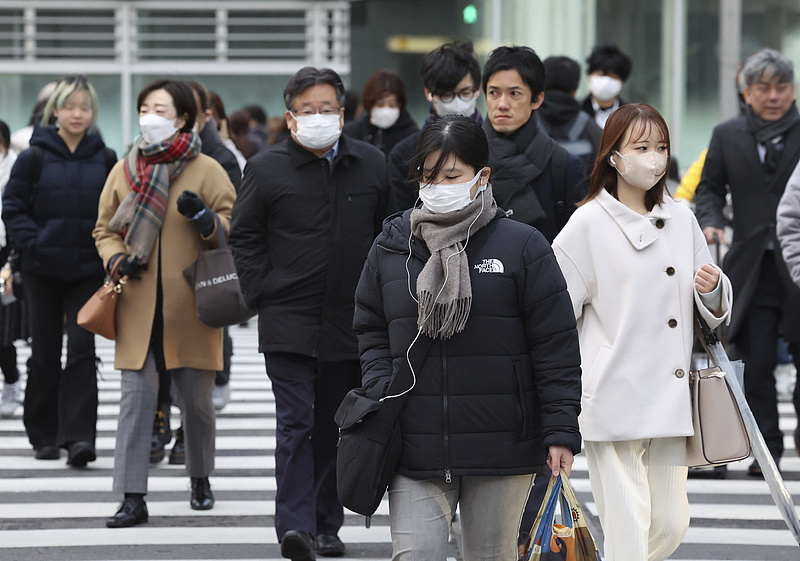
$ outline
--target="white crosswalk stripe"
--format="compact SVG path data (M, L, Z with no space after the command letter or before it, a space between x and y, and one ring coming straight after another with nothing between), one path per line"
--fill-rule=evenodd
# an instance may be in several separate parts
M97 337L98 354L102 360L102 378L99 383L98 459L86 469L67 468L65 453L60 461L35 461L21 422L21 408L13 418L0 420L0 558L4 561L66 559L104 560L138 559L179 561L193 559L237 559L243 561L282 560L273 525L275 484L274 474L275 406L261 356L257 351L257 331L254 325L248 328L233 327L234 350L231 403L218 415L216 472L210 478L217 500L213 511L192 511L189 507L188 479L183 466L169 465L166 460L151 468L147 501L150 514L149 524L127 529L105 529L104 520L115 512L121 498L111 493L114 439L119 398L119 373L113 369L113 343ZM727 480L693 479L689 481L692 524L681 548L673 555L672 560L798 560L797 547L769 496L765 482L746 477L747 462L732 466ZM348 512L340 536L349 548L346 559L383 560L391 558L387 503L384 499L368 530L362 517ZM800 503L800 463L790 436L796 424L791 403L781 403L781 428L786 432L786 455L781 465L795 501ZM598 523L583 456L577 456L571 481L595 529ZM20 344L19 363L23 364L30 350Z

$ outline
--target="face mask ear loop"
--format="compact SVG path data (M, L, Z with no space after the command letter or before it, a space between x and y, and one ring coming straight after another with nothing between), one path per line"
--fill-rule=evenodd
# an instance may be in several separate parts
M468 228L467 235L464 245L460 250L450 255L445 262L445 278L442 287L436 296L434 303L441 294L448 279L449 275L449 260L453 257L465 251L469 241L471 229L484 210L485 206L485 202L484 191L481 191L481 210L476 216ZM412 374L412 385L404 391L398 394L384 397L379 400L382 402L387 399L391 399L400 397L413 390L416 384L416 375L410 359L410 351L419 338L423 329L419 327L417 334L409 346L406 353L406 359ZM409 292L411 292L410 285L410 274L408 268L408 264L410 257L410 252L406 262L406 269L408 276ZM430 314L424 318L423 323L430 317ZM412 293L412 298L419 303L416 298ZM409 236L409 251L411 240Z

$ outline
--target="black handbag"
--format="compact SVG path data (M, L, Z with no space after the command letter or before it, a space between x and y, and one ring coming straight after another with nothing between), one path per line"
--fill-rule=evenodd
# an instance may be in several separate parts
M413 382L407 368L402 368L394 375L387 391L388 398L376 400L366 396L363 388L353 389L346 395L333 418L341 429L337 449L337 491L343 506L354 512L369 517L367 522L377 509L390 483L402 453L402 439L399 416L405 402L405 397ZM424 337L411 351L410 356L415 369L420 369L433 340ZM402 377L401 373L409 373Z
M197 315L202 322L211 327L219 328L241 323L256 314L247 305L243 297L231 250L227 244L219 218L215 215L219 244L219 248L199 252L196 260L182 272L194 289Z

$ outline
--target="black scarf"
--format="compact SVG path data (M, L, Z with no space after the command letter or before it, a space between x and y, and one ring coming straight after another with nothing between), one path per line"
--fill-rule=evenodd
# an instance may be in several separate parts
M779 119L772 121L765 121L756 116L749 104L745 116L748 130L754 137L757 143L765 145L766 153L763 164L764 170L768 174L776 171L783 147L782 138L786 133L800 122L800 115L793 101L788 111Z

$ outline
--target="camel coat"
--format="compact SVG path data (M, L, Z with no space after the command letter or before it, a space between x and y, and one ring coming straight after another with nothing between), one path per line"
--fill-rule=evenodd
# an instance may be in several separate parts
M144 270L140 272L141 280L131 280L124 286L116 312L115 369L142 370L148 351L156 308L157 275L160 263L163 298L164 341L163 347L166 369L187 368L218 371L223 369L222 344L223 330L207 326L199 320L196 312L193 288L183 275L183 270L195 260L199 251L218 247L217 229L206 239L201 239L197 231L177 209L177 199L184 190L194 191L219 216L223 229L228 232L235 191L224 169L210 157L200 155L188 162L182 174L170 185L167 209L160 236ZM110 172L99 201L98 219L93 234L97 249L106 267L114 254L129 252L120 234L109 229L108 224L122 200L131 192L125 178L123 158Z

